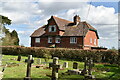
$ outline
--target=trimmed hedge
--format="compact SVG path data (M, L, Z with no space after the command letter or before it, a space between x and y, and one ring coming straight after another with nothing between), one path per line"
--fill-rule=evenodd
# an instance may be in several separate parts
M106 63L106 62L111 64L115 63L113 64L117 64L119 60L119 57L120 55L119 55L117 50L112 50L102 51L92 50L94 51L88 50L73 49L59 48L46 48L30 47L1 47L2 49L2 54L9 55L21 55L26 56L31 54L32 55L35 57L39 57L43 58L46 54L49 55L51 55L53 57L59 57L61 59L65 59L63 58L70 60L84 61L84 58L87 57L94 58L92 59L96 62L102 62Z

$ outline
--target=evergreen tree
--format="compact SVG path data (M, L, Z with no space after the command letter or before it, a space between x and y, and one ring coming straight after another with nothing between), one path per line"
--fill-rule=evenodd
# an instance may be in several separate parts
M1 38L2 45L6 46L7 45L19 45L19 40L17 32L14 30L11 32L10 33L9 29L6 29L5 25L10 25L11 24L11 20L9 19L7 19L9 18L1 15L0 16L0 28L3 33L4 33L4 37Z
M11 36L14 43L14 45L19 45L19 41L18 34L14 29L11 33Z

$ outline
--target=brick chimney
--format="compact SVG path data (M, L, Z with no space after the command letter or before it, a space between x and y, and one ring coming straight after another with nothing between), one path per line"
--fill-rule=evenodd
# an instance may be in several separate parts
M79 15L75 15L74 18L74 24L77 25L79 24L80 20L80 19Z

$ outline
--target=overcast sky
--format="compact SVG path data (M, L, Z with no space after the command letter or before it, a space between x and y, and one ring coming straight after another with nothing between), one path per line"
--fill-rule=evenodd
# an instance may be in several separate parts
M8 26L6 26L10 31L15 30L18 32L20 40L20 45L29 46L30 46L30 36L34 31L35 30L45 24L47 24L47 20L53 15L58 17L72 21L73 21L73 17L76 13L77 14L81 17L81 21L86 21L90 24L97 29L100 38L99 41L99 46L104 46L108 48L109 48L113 47L118 48L118 9L118 2L96 2L90 0L90 2L88 2L88 0L84 2L76 1L71 2L67 2L61 1L63 2L57 2L53 0L49 0L51 2L44 2L48 0L44 0L36 1L35 0L30 2L26 1L26 2L22 0L22 1L17 0L16 2L13 0L4 0L0 5L1 11L0 9L0 14L6 16L10 19L12 20L12 25Z

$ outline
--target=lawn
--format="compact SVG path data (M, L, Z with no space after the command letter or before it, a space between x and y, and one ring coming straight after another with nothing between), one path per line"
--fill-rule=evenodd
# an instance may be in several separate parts
M2 60L2 65L1 67L6 65L4 64L8 64L8 67L5 68L4 74L3 78L12 78L23 79L26 75L26 71L27 65L24 61L28 58L26 56L22 56L22 60L20 62L16 60L17 58L17 56L9 55L3 55ZM120 68L114 65L100 63L96 63L94 67L93 68L93 72L92 74L96 77L94 78L98 78L108 80L116 80L120 79ZM34 78L38 78L50 80L52 78L50 78L52 71L51 69L47 69L46 66L47 68L49 64L47 64L50 62L52 62L52 59L48 60L50 61L47 63L46 64L44 58L41 58L42 64L46 65L43 67L37 68L33 66L38 64L36 63L37 57L34 57L34 63L32 64L31 73L31 77ZM84 63L82 62L75 61L59 60L59 64L61 64L61 66L64 62L68 62L69 66L67 69L59 70L59 76L60 80L66 79L70 80L72 78L76 79L74 80L80 79L84 79L84 76L78 75L69 75L65 73L68 69L72 70L73 68L72 69L73 62L78 62L79 66L79 69L83 69Z

